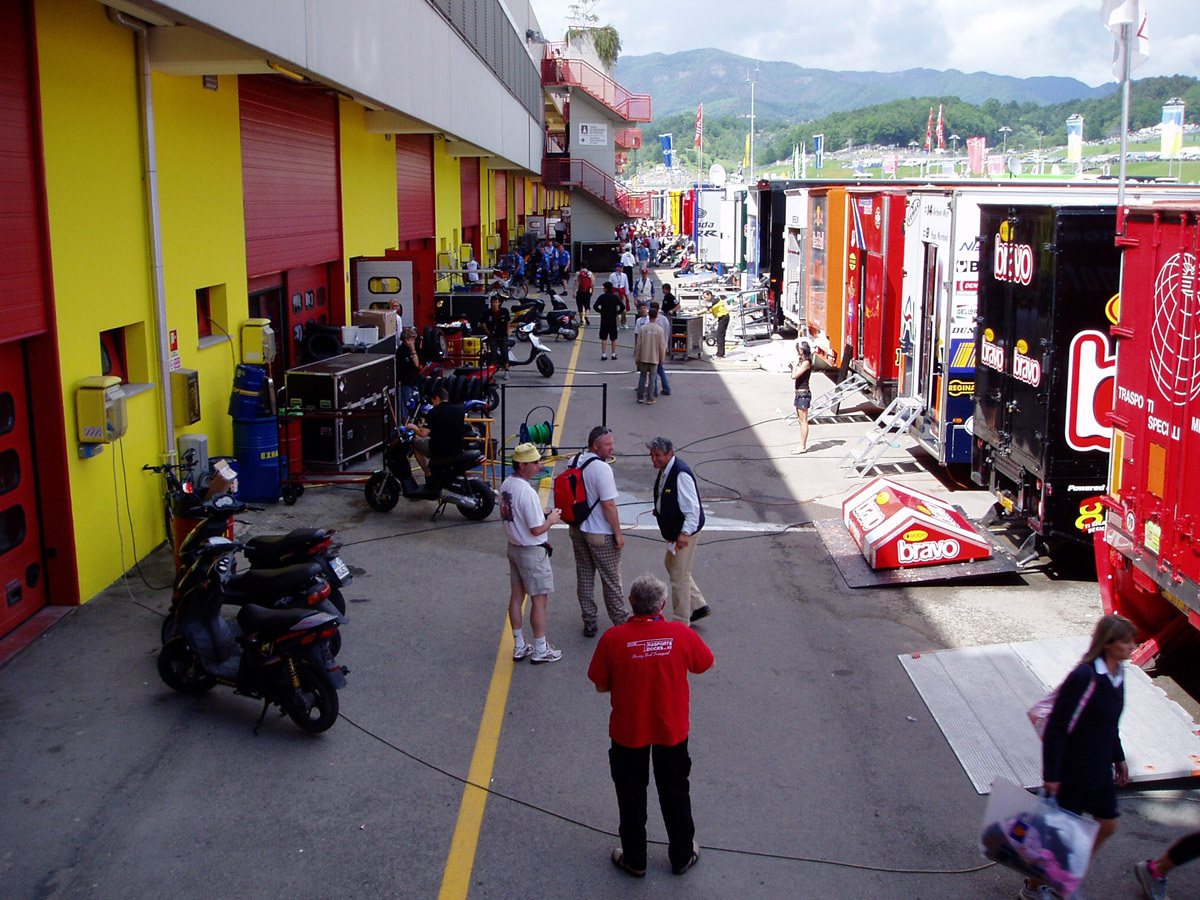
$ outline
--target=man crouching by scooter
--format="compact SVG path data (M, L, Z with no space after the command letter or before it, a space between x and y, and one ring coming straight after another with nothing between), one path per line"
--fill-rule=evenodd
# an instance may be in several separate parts
M438 387L431 397L432 408L426 416L426 426L416 428L416 436L413 442L413 454L427 480L430 474L428 464L429 458L452 458L463 452L466 432L465 411L461 405L450 403L448 391L443 387Z

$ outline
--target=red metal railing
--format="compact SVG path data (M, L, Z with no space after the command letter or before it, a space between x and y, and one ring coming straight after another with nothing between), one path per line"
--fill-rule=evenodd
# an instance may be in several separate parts
M548 187L568 187L580 189L625 215L634 218L645 218L650 216L650 196L646 194L636 194L629 191L601 169L583 159L575 158L543 158L542 181Z
M544 87L563 85L577 87L589 94L628 121L651 122L651 96L647 94L634 94L588 63L580 59L565 57L563 44L547 44L542 64L542 83Z
M630 127L622 130L616 134L615 141L617 146L630 150L640 149L642 145L642 132L640 128L634 128Z

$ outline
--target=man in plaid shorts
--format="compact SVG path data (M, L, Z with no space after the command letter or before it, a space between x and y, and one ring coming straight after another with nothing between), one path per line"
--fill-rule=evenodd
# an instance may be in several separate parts
M581 609L584 635L589 637L597 634L598 609L594 599L595 574L599 572L607 614L614 625L622 625L629 615L622 587L620 567L624 542L616 501L618 495L612 470L606 461L614 456L614 440L611 430L598 425L589 433L587 450L577 456L578 464L582 469L584 485L591 511L587 519L569 528L576 564L577 594Z

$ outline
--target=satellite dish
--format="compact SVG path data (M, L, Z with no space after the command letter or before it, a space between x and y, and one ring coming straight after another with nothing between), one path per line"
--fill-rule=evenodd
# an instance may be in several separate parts
M727 178L727 173L724 167L718 163L715 163L710 166L709 173L709 179L712 184L717 187L722 187L726 184Z
M1008 168L1013 177L1022 175L1023 167L1021 162L1018 158L1014 157L1008 161Z

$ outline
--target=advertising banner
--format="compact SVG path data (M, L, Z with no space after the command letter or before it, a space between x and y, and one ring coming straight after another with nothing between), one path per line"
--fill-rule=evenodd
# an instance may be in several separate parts
M1168 159L1179 159L1181 154L1184 116L1185 107L1182 103L1164 105L1162 112L1161 137L1161 157Z
M814 144L814 167L818 169L823 169L824 142L825 138L825 134L818 134L813 136Z
M1081 163L1082 159L1083 128L1084 120L1082 116L1072 116L1066 121L1067 135L1067 161L1073 163Z
M882 157L882 170L884 175L895 177L897 173L898 165L898 157L894 154L887 154Z
M984 170L984 157L986 146L986 139L983 137L971 137L966 140L970 170L970 174L976 176L982 175Z
M659 135L665 166L669 169L674 167L673 144L673 137L671 133Z

